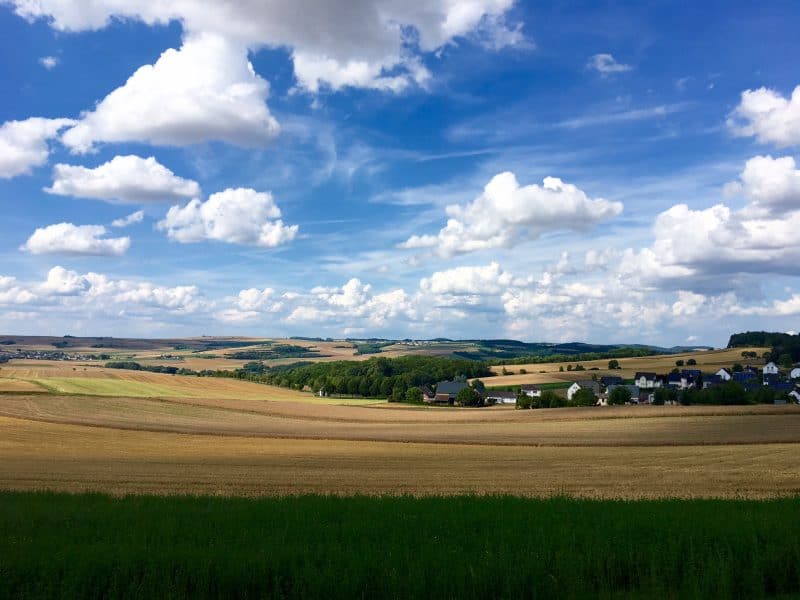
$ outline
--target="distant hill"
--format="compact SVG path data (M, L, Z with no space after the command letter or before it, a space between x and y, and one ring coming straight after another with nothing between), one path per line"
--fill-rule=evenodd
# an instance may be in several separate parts
M608 345L577 342L558 343L540 342L524 342L507 339L494 339L484 340L478 339L452 340L444 338L439 338L432 340L417 340L414 344L430 344L434 350L437 346L445 346L453 356L475 360L504 361L519 361L528 358L534 360L554 356L584 360L603 358L638 356L650 354L669 354L711 349L707 346L694 346L690 347L678 346L670 348L639 344L612 344Z

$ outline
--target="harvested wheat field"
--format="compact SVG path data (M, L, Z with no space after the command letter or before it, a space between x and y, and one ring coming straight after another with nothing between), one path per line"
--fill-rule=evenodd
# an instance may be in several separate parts
M201 378L136 371L104 368L97 366L72 366L68 363L38 361L34 363L18 363L0 370L0 392L6 386L12 391L36 391L46 390L54 394L70 394L116 397L161 398L189 398L246 399L278 401L300 401L316 403L374 403L376 400L315 398L309 394L272 386L267 386L230 378Z
M91 389L95 394L9 393L0 395L0 489L44 489L130 493L262 495L312 493L353 494L398 494L507 493L531 496L562 494L590 497L736 496L759 497L796 494L800 489L800 467L796 458L800 434L800 406L698 407L658 407L642 406L522 411L507 409L448 409L375 404L347 405L343 402L234 380L197 378L94 369L73 377L59 377L58 369L49 368L16 374ZM117 391L164 392L159 398L101 394L111 386Z
M96 491L117 494L146 493L166 494L269 495L314 493L333 494L400 494L433 495L464 493L548 496L559 494L601 498L684 497L768 497L800 493L795 444L776 444L753 446L665 446L633 449L581 447L514 447L343 441L258 439L229 436L187 435L64 425L0 417L0 488L26 490Z

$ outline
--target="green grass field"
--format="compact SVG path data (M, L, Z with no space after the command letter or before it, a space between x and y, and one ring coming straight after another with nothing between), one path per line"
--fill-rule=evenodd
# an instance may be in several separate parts
M0 498L0 597L150 598L154 597L421 598L584 598L724 598L797 597L800 591L800 499L765 501L590 501L565 499L531 500L510 497L374 498L299 497L251 500L192 497L127 497L119 499L96 495L75 496L40 493L1 493Z

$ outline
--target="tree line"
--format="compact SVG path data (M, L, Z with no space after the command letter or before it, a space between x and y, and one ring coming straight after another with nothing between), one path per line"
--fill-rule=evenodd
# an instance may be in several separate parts
M483 362L432 356L403 356L394 358L377 357L362 361L337 361L310 363L306 362L270 367L255 361L246 364L241 368L233 370L207 370L197 371L173 366L143 365L134 361L116 361L105 363L108 368L127 369L169 374L233 378L300 390L309 389L315 393L322 392L327 395L341 395L383 398L392 401L410 401L411 397L421 399L421 388L427 387L433 390L437 382L463 378L489 377L493 375L488 365Z

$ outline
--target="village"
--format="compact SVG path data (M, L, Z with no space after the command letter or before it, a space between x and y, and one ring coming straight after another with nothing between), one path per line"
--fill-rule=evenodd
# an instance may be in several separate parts
M771 361L761 367L735 365L708 374L697 368L675 368L670 373L637 372L632 380L610 374L598 377L595 373L590 379L576 381L567 386L554 387L550 385L523 384L511 390L488 389L480 380L469 381L465 378L439 382L434 389L423 388L423 401L428 404L453 405L464 404L458 394L470 387L483 401L469 405L503 405L521 408L579 405L607 406L611 404L657 405L676 405L682 403L681 391L708 390L734 384L733 388L757 397L759 401L776 404L800 403L800 362L784 370ZM542 404L543 395L549 396L548 401Z

